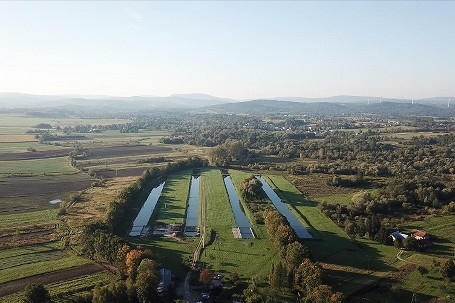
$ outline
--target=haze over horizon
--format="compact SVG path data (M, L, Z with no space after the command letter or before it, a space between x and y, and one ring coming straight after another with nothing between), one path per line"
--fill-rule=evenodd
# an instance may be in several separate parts
M64 94L124 96L187 94L193 92L240 100L280 97L325 97L342 95L375 96L402 99L454 96L455 40L451 31L455 26L455 2L194 2L0 2L0 92L60 95Z

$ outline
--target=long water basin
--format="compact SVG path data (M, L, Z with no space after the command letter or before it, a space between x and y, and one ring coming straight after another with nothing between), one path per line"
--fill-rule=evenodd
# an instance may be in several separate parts
M196 230L199 222L199 200L200 176L192 176L191 180L190 191L188 201L188 205L185 224L185 229L188 227L188 231L185 230L185 235L188 236L196 236L198 233L193 230Z
M230 176L224 177L224 182L228 193L229 199L234 216L236 224L239 229L242 238L254 238L254 235L252 231L251 226L243 210L242 210L238 196Z
M153 188L148 197L144 203L137 216L133 223L133 226L128 236L140 236L143 229L148 223L159 198L163 189L165 182L164 182L157 187Z
M312 236L304 226L290 210L282 201L279 197L266 181L260 176L255 177L262 183L262 187L264 191L268 197L280 213L289 221L290 225L294 230L299 238L313 238Z

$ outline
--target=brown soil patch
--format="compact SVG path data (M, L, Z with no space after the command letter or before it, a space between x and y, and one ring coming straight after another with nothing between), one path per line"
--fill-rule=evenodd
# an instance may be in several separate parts
M18 292L22 291L25 287L31 284L48 284L56 282L65 281L70 280L77 277L93 274L105 270L105 268L100 265L96 264L87 264L79 266L45 273L12 281L0 284L0 297L12 294Z
M36 159L52 158L59 157L68 156L72 149L60 149L59 150L55 150L39 151L33 152L11 153L1 153L0 156L0 160L5 161L25 160Z
M71 175L67 176L40 176L39 178L25 177L14 177L2 178L1 183L1 187L0 198L6 197L37 196L55 194L57 198L63 193L79 191L89 187L93 180L88 177L81 178L79 175Z
M358 189L353 188L337 187L331 186L327 184L327 180L332 176L325 174L314 174L309 175L301 175L297 176L291 175L286 175L287 179L292 182L297 189L310 198L322 197L340 194L347 194L356 192Z
M115 146L111 147L97 148L85 149L84 151L86 155L84 156L79 156L76 158L85 160L88 159L94 159L107 158L118 157L133 156L153 154L168 153L173 152L172 148L166 147L157 146L141 145L124 145L122 146Z
M10 135L0 134L0 142L3 143L10 143L29 142L39 141L33 137L35 136L33 135Z
M107 208L110 202L116 199L121 190L128 186L138 178L133 177L119 177L106 181L103 187L93 187L86 190L82 195L82 202L75 203L67 209L67 213L63 218L70 226L75 227L83 226L87 224L91 221L100 220L98 219L104 220L106 215Z

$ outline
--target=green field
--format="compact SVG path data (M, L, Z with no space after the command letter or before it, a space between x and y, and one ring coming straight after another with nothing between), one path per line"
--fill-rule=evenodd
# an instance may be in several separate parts
M54 302L65 302L69 299L76 294L93 289L96 285L101 284L108 283L112 278L106 273L97 273L97 274L82 276L71 280L54 283L46 285L46 289L47 288Z
M40 211L23 213L17 214L4 215L0 215L0 228L12 228L22 226L27 226L44 223L58 223L57 213L58 215L58 209L49 209Z
M153 213L151 220L153 222L168 224L176 223L183 224L185 220L186 209L189 192L191 173L190 171L184 171L177 174L174 174L167 178L166 183Z
M2 270L2 274L0 277L0 283L1 283L35 275L48 272L77 266L93 262L82 257L71 255L59 259L49 260L28 264L24 264Z
M447 258L450 257L455 257L455 215L447 215L443 216L435 216L427 218L422 221L415 221L407 223L403 228L409 232L413 229L417 229L422 230L430 234L433 239L433 245L425 252L428 254L434 255L434 256Z
M351 201L353 194L351 193L347 193L349 194L342 194L334 195L319 197L315 198L314 200L320 203L325 202L329 204L333 204L348 205Z
M57 157L59 158L37 159L28 160L8 161L0 161L0 176L17 175L47 175L75 174L79 171L71 166L68 157Z

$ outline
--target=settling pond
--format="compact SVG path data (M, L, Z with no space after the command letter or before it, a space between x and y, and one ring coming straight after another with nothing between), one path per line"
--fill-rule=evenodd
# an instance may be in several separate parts
M140 236L144 228L148 223L159 198L163 189L165 182L164 182L153 189L144 203L137 216L133 223L133 226L128 236Z
M240 233L242 238L255 238L250 224L242 208L241 207L239 199L237 193L233 184L230 176L224 177L224 181L227 191L234 216L235 221Z
M190 191L188 201L188 205L185 224L185 236L197 236L198 234L197 229L199 221L199 200L200 176L192 176L191 180Z
M271 201L280 213L289 221L290 225L294 230L299 238L313 238L312 236L304 226L290 210L282 201L279 197L262 177L256 175L256 177L262 184L263 189L266 194Z

